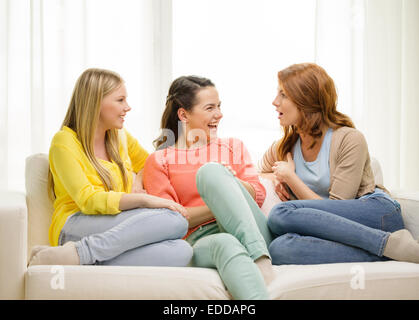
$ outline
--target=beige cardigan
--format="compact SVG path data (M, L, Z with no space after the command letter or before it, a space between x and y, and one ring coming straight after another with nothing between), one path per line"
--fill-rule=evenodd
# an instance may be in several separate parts
M370 162L370 158L366 141L362 133L356 129L348 127L341 127L334 130L332 134L329 163L330 167L330 177L329 198L341 200L348 199L354 199L369 193L373 193L376 186ZM265 153L259 164L260 169L262 173L267 173L272 172L272 166L278 160L277 145L280 141L275 141ZM389 192L382 186L377 186L387 192ZM294 194L290 198L295 199Z

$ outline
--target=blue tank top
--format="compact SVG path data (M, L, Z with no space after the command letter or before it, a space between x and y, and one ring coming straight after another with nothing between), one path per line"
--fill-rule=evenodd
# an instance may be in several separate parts
M330 147L333 130L330 127L326 132L319 152L315 161L311 162L305 161L301 150L301 142L299 137L296 143L293 152L293 159L295 163L295 171L298 176L311 190L320 196L325 199L329 199L330 175L330 167L329 163Z
M331 139L333 131L330 127L326 133L322 143L322 145L316 160L312 162L305 161L301 150L301 144L300 137L296 142L293 153L293 158L296 168L296 173L305 184L313 191L324 199L329 199L330 175L330 167L329 163ZM389 196L389 195L379 188L375 188L375 192L359 197L362 199L379 196L387 198L394 203L396 201Z

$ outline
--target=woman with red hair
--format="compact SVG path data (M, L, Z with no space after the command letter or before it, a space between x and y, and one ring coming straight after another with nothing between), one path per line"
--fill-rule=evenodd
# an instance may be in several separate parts
M273 102L285 135L278 141L274 142L261 161L261 170L265 173L271 173L276 185L276 191L282 202L273 207L268 218L268 225L275 237L269 247L273 264L309 264L370 261L379 261L391 259L419 263L419 245L404 226L399 203L393 199L385 188L375 183L370 161L367 143L361 132L357 130L349 117L337 111L337 96L334 82L324 69L313 63L294 64L278 73L278 94Z

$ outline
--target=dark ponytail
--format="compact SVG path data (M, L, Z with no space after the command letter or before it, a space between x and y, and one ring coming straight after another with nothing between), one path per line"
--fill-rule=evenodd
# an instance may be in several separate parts
M166 107L163 113L161 121L161 128L162 132L158 138L153 141L153 144L156 149L162 149L174 145L179 137L179 120L177 112L180 107L189 112L196 103L196 96L200 89L207 87L214 87L214 84L208 79L195 76L182 76L173 81L169 89L168 95L166 99Z

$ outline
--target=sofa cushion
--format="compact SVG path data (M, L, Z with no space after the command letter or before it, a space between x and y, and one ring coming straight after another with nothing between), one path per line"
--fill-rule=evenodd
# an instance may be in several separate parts
M405 226L412 234L415 239L419 239L419 191L392 190L392 197L399 202L401 206L401 210Z
M124 299L176 300L180 299L197 300L232 299L215 269L178 267L147 267L113 266L30 266L26 274L25 281L26 299L107 299L115 300Z
M204 268L139 267L95 266L33 266L28 269L25 280L26 288L26 299L123 299L196 300L203 299L208 300L231 299L216 270ZM276 278L269 287L271 299L419 299L419 264L388 261L386 262L349 263L310 265L289 265L275 266Z
M332 299L347 300L378 299L419 299L419 264L392 261L384 262L343 263L331 264L307 265L283 265L277 267L277 278L273 284L271 291L272 296L276 299L323 299L328 300Z
M278 196L275 191L273 181L267 178L259 177L259 179L261 183L264 187L266 191L266 195L265 200L261 208L262 212L267 216L268 216L273 206L280 202L281 202L281 200Z

